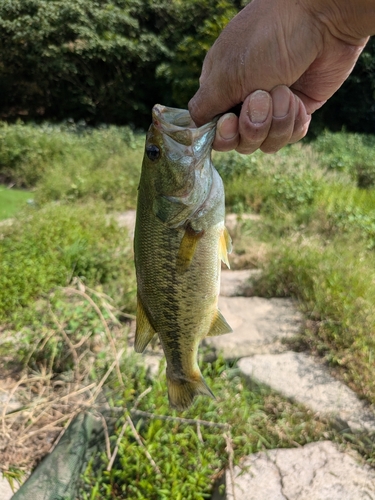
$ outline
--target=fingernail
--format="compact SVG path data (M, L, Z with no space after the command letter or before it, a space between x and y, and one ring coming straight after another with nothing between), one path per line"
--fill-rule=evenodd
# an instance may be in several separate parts
M237 136L238 129L237 116L233 113L229 113L222 116L218 122L217 129L222 139L228 140L232 139Z
M248 107L250 119L254 124L259 124L264 122L267 118L270 110L271 100L270 96L266 91L258 90L253 93L250 97Z
M277 118L281 118L286 116L289 110L290 104L290 93L287 87L283 86L278 86L280 87L275 88L272 93L273 105L273 116Z

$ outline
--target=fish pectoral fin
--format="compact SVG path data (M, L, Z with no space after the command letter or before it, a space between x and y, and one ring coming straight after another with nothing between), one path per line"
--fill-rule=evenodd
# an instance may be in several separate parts
M219 243L219 255L222 261L226 264L229 269L231 267L230 266L228 258L228 254L231 253L232 249L232 241L228 231L226 227L224 227L221 233Z
M186 271L189 267L191 263L195 253L198 243L200 239L203 235L204 231L195 232L192 228L188 227L186 229L180 244L179 250L177 256L176 266L179 273Z
M136 352L141 353L143 352L156 333L149 321L145 311L141 300L138 295L137 302L136 325L134 348Z
M216 399L214 395L207 385L203 377L199 371L193 379L186 380L185 378L173 378L167 375L168 398L171 407L181 411L188 409L191 405L195 397L199 395L204 395Z
M207 335L207 337L220 335L230 333L233 331L232 329L223 316L219 310L217 310L217 313L212 323L209 331Z

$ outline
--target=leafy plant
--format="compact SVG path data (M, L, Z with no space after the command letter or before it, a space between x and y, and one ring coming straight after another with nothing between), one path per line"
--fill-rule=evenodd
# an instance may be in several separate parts
M98 204L89 206L74 207L50 205L41 210L22 215L13 225L4 228L0 245L0 320L5 321L18 321L15 317L25 317L28 307L44 292L48 292L57 285L63 286L69 283L75 275L81 277L86 283L112 287L117 280L124 280L118 289L119 293L118 301L130 304L127 294L134 289L134 278L130 240L126 238L126 231L120 230L115 222L106 220L104 209Z
M0 8L0 28L3 35L0 43L1 61L0 82L3 90L0 105L4 116L30 115L34 117L46 116L56 118L75 118L98 122L130 121L136 119L141 109L145 113L150 108L143 99L147 73L151 75L156 61L168 51L155 32L140 21L144 17L140 14L147 9L147 2L140 0L103 0L52 0L2 1Z
M96 129L73 123L54 125L46 123L41 127L20 122L10 125L0 121L0 180L8 182L27 188L41 187L38 193L39 201L66 198L84 198L88 191L102 198L113 198L115 192L124 191L124 197L129 193L129 186L135 183L135 177L138 177L142 155L141 145L144 140L143 136L135 135L129 127L103 127ZM107 175L102 175L105 169Z
M350 174L360 188L369 188L375 186L375 166L374 157L375 137L368 135L354 134L334 133L326 131L317 138L314 144L314 148L321 154L321 161L328 169L346 172Z
M197 86L201 67L205 54L223 27L238 11L243 4L240 0L171 1L137 0L14 0L8 0L0 4L0 27L2 34L0 45L0 85L3 89L0 99L0 111L3 118L26 116L35 119L83 119L90 123L134 124L147 128L150 118L150 108L157 102L185 107Z

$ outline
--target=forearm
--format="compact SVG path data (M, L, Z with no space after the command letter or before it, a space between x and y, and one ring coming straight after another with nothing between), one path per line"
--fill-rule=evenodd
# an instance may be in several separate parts
M351 44L356 45L363 43L363 39L375 34L375 0L299 0L319 21L326 25L332 34L339 39Z

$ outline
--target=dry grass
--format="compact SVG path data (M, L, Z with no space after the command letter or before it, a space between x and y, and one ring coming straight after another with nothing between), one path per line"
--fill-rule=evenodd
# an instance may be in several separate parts
M88 358L94 359L96 347L91 335L87 335L77 342L71 337L50 306L51 315L57 327L43 339L37 349L43 349L50 340L57 337L64 343L74 362L71 372L60 374L54 372L52 364L46 358L44 363L39 363L37 371L27 367L16 379L8 377L2 384L6 389L6 398L0 414L0 441L1 469L5 472L16 465L20 470L29 471L54 447L67 426L78 413L89 408L102 410L108 407L102 392L103 385L114 370L117 374L117 382L120 387L125 386L120 369L120 361L125 349L117 350L115 338L124 337L129 328L120 324L114 314L113 308L105 295L84 287L81 281L75 280L75 286L65 288L61 291L69 297L75 296L87 302L100 319L104 331L108 340L107 353L108 368L99 380L93 381L90 375L93 367ZM105 319L103 311L109 316L110 320Z

